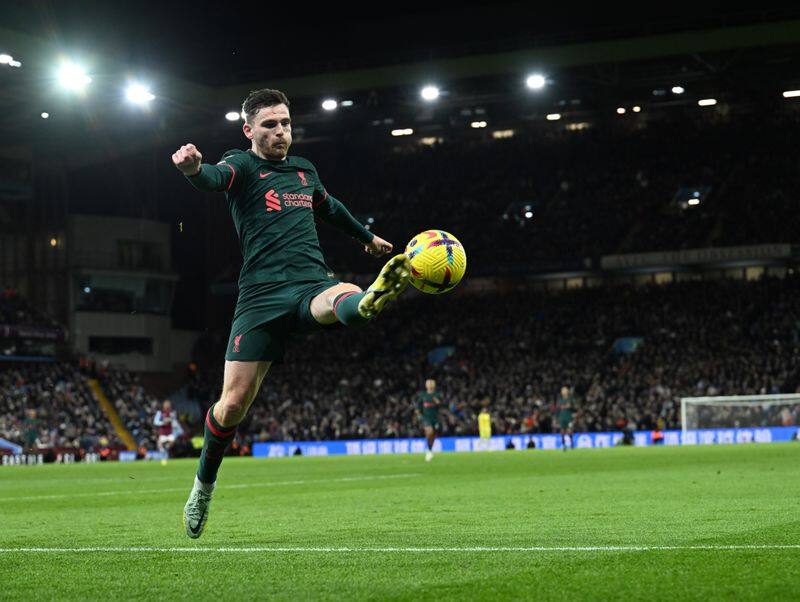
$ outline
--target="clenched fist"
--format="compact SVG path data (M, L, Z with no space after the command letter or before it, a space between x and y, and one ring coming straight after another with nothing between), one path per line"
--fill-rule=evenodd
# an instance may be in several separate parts
M179 171L180 171L186 176L196 175L200 171L200 167L202 159L202 155L196 147L192 144L186 144L172 155L173 162Z

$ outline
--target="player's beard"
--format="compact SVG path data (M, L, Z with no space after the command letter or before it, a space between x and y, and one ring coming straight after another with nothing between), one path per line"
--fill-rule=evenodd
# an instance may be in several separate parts
M283 160L287 156L289 147L291 143L284 138L279 145L279 143L274 143L269 147L269 151L268 155L274 160Z

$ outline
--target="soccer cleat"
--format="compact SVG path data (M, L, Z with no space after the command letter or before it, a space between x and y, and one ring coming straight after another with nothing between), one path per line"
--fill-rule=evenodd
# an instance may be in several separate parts
M211 494L203 491L196 480L186 504L184 508L184 523L187 535L191 538L195 539L200 537L205 525L211 500Z
M426 462L430 462L433 459L434 455L432 451L427 451L425 456L425 460Z
M358 312L363 318L371 319L383 310L387 304L405 290L409 283L411 270L409 260L405 254L399 254L389 260L382 269L377 278L368 289L358 305Z

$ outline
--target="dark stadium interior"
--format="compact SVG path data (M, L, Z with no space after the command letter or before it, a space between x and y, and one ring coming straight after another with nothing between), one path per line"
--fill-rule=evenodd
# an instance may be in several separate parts
M471 0L420 3L53 0L0 0L0 600L326 600L369 601L641 600L698 601L797 600L800 589L800 151L800 3L559 3Z
M458 234L469 255L467 279L456 292L439 298L411 294L368 333L342 331L296 341L285 364L274 368L240 434L240 450L258 441L404 437L417 435L410 398L428 375L437 377L450 402L444 434L474 434L480 405L488 399L497 433L552 432L557 391L572 386L578 403L577 428L585 431L680 428L679 398L688 395L790 393L800 390L800 308L798 297L800 100L780 93L800 88L798 10L767 6L751 11L702 10L678 18L669 10L535 11L524 3L462 3L410 9L393 17L329 8L307 16L300 35L269 23L235 31L243 8L215 4L193 12L180 3L159 6L160 20L138 6L91 2L58 3L3 3L0 41L19 47L22 68L0 65L0 182L3 353L0 437L30 447L124 448L88 387L95 377L140 449L156 446L152 416L164 397L178 399L188 438L202 431L202 415L218 394L241 254L223 196L198 194L168 160L175 147L192 140L212 163L227 149L246 147L239 125L223 118L251 87L284 87L292 100L296 153L314 161L327 188L362 222L400 248L416 232L435 227ZM381 264L348 238L323 225L319 234L328 263L336 273L364 286ZM55 91L50 71L55 51L71 50L94 67L91 93L80 99ZM127 107L116 88L131 74L147 75L157 90L153 109ZM125 360L161 353L147 326L123 327L121 315L189 334L158 362ZM91 241L105 231L104 218L133 233L111 251ZM629 355L612 351L620 337L643 337L644 345ZM419 85L436 81L443 91L436 103L419 100ZM525 75L531 71L546 73L547 85L541 92L525 89ZM318 105L327 96L352 102L329 113ZM709 261L681 260L676 253L709 250ZM96 334L83 336L94 315L110 316ZM264 60L264 50L285 48L280 62ZM433 349L453 347L442 362L429 361ZM142 235L156 221L163 229L157 239ZM649 252L663 253L656 263L640 263ZM397 128L414 128L409 137L389 135ZM84 227L73 216L100 216Z

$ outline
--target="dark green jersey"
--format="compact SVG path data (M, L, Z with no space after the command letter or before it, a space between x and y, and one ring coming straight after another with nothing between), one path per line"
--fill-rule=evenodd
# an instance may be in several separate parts
M438 412L444 405L443 399L438 392L430 393L426 391L420 391L416 397L416 402L417 408L425 416L438 417Z
M239 237L243 260L239 281L240 289L250 285L272 282L331 279L332 275L323 258L316 230L315 217L328 222L365 244L372 240L373 235L354 219L344 206L326 192L312 163L303 158L290 156L282 161L271 161L260 158L251 151L232 150L226 152L216 165L203 164L199 174L187 178L199 190L225 192L233 220Z

